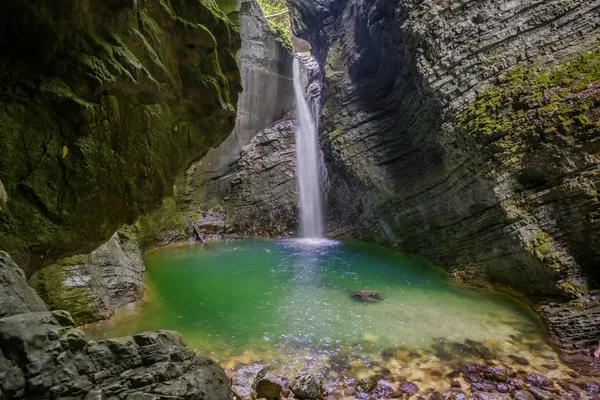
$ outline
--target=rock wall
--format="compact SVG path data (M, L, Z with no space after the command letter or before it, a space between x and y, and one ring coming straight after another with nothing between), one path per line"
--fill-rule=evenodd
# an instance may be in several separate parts
M228 174L239 158L241 149L250 143L253 137L260 131L270 126L276 121L283 118L294 106L292 75L292 56L276 39L269 26L257 1L243 1L240 6L239 21L242 44L238 57L239 59L243 90L238 101L238 112L235 127L229 137L217 147L210 150L202 160L195 164L187 171L184 185L180 185L180 198L199 204L215 203L222 200L223 194L227 189L220 178Z
M217 191L211 195L221 200L222 208L226 211L228 229L238 234L253 236L294 236L298 229L298 211L295 142L295 110L289 112L279 121L255 134L250 143L243 147L228 167L228 171L214 182ZM305 93L317 115L321 84L318 66L312 57L300 55L303 67ZM192 188L192 193L196 194L205 190L207 186L197 186L195 178L197 173L193 167L186 173L188 190Z
M28 285L23 270L16 264L12 260L6 252L0 251L0 318L17 314L42 311L46 311L47 309L45 304L32 287Z
M109 239L118 228L159 207L163 198L172 193L175 176L231 133L235 120L235 106L241 86L235 55L239 47L239 36L231 22L213 3L182 0L155 1L69 0L62 2L7 0L0 5L0 155L0 179L9 196L0 195L0 247L11 254L28 275L64 256L91 251Z
M240 66L244 90L239 99L236 126L232 134L220 145L212 150L199 162L191 166L178 182L178 205L189 225L195 225L200 232L209 234L220 233L213 229L215 218L222 219L220 232L265 236L291 236L297 232L297 199L295 169L294 93L293 88L292 56L271 31L259 5L254 1L242 2L239 19L242 38L242 48L240 52ZM317 65L307 55L303 59L306 66L306 89L316 107L320 88L320 77Z
M71 314L75 322L79 325L109 318L118 308L133 302L141 298L144 292L143 273L145 269L138 243L132 228L127 228L119 231L107 242L89 254L70 257L37 272L29 281L51 310L66 310Z
M58 398L87 399L124 398L131 399L153 399L157 398L184 399L228 400L232 398L227 377L224 371L210 359L196 355L193 350L186 347L180 334L172 331L161 331L142 333L133 336L96 341L88 341L82 332L74 327L74 323L69 314L63 311L29 313L0 318L0 396L5 399L54 399Z
M378 242L404 251L422 254L451 271L455 279L509 288L533 298L567 299L586 296L590 289L598 288L600 257L598 182L598 139L600 112L598 42L600 31L600 1L441 1L354 0L313 2L294 0L290 3L295 34L309 41L324 73L323 109L320 118L320 136L329 176L327 188L329 231L333 237L353 237ZM600 335L600 325L594 324L594 335L588 336L588 345Z

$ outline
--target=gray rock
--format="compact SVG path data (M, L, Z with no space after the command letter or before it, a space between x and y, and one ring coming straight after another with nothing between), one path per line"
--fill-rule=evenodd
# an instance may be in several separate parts
M541 387L548 386L552 385L552 381L546 377L542 375L538 374L528 374L525 378L527 382L534 386Z
M506 382L508 377L508 373L505 367L491 367L485 369L484 372L485 377L490 380L497 382Z
M529 390L535 398L535 399L540 400L554 400L556 397L550 392L545 390L538 387L533 386L529 388Z
M413 383L409 382L403 382L405 383L401 383L399 387L399 391L402 393L411 395L416 393L419 389L417 385Z
M519 390L514 393L514 400L535 400L535 398L532 393L528 391Z
M479 392L474 392L473 395L473 399L476 400L512 400L511 396L508 395L503 393L480 392Z
M208 204L221 203L227 211L231 229L240 234L253 234L270 236L289 235L295 232L297 207L296 194L293 117L290 113L295 109L292 70L292 56L275 38L257 0L245 0L241 2L239 18L242 47L238 57L244 90L238 98L236 125L230 136L218 146L210 150L202 160L192 165L178 183L179 199L191 224L212 225L205 215Z
M248 400L252 399L252 394L255 389L257 384L266 374L269 369L268 366L260 364L254 364L249 366L245 366L241 368L232 376L231 383L231 390L236 397L241 400Z
M126 399L151 399L168 397L173 399L200 398L211 400L231 400L226 373L210 359L196 355L192 350L186 347L180 334L172 331L147 332L132 336L98 341L88 341L82 331L72 326L73 322L66 312L36 312L0 318L0 375L2 379L0 397L17 399L34 398L63 398L102 399L114 396Z
M321 376L314 373L301 373L295 377L291 384L291 389L297 399L306 399L313 400L322 399L324 391L323 386L323 380Z
M137 244L136 238L131 228L124 228L113 235L111 239L93 252L68 258L41 270L35 274L30 281L32 285L42 296L48 305L53 309L61 309L69 311L77 324L88 323L109 318L120 307L140 299L144 292L143 273L145 269L140 250Z
M451 391L452 392L447 392L443 394L443 396L444 400L468 400L468 398L463 392Z
M12 260L6 252L0 250L0 318L17 314L30 312L43 311L48 310L43 301L31 286L27 283L24 271L16 264Z
M284 384L284 382L278 377L274 375L270 374L266 374L262 379L260 379L256 385L256 393L258 397L263 398L269 400L275 400L280 398Z

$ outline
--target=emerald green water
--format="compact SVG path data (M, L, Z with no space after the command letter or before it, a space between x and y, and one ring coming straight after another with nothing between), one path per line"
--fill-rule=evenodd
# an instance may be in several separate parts
M352 360L377 360L386 349L416 349L434 354L440 343L512 343L511 352L517 354L524 339L546 345L539 323L528 309L504 296L474 291L455 285L438 269L422 258L401 254L379 246L358 242L286 240L231 240L203 245L165 248L145 254L147 293L145 301L121 312L109 321L87 327L86 331L96 338L119 336L153 329L171 329L180 331L190 346L226 365L251 362L257 359L269 362L299 364L317 360L329 366L336 357L348 357ZM381 292L383 300L377 303L361 303L348 295L355 290L375 290Z

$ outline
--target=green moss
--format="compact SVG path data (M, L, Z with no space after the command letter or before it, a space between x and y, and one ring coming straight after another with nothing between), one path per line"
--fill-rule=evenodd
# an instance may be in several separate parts
M34 274L30 280L30 283L51 310L68 310L71 314L75 322L79 325L96 321L102 318L99 314L99 310L94 300L91 296L86 287L65 286L65 281L71 276L68 265L74 265L83 260L72 258L64 259L60 264L55 264L46 268Z
M241 84L235 55L239 48L240 38L233 25L213 0L186 2L159 1L142 4L138 7L114 6L112 2L94 2L65 14L62 2L50 2L42 8L33 0L9 3L0 15L0 25L6 26L4 37L11 45L0 60L0 149L0 176L10 199L0 214L0 243L30 275L37 269L72 254L91 251L104 242L120 227L156 210L170 193L176 175L226 137L234 126L237 97Z
M185 228L185 222L173 197L168 197L163 200L162 205L157 211L150 215L144 217L137 221L134 227L137 234L139 246L143 249L145 249L155 245L161 241L164 233L169 231L184 232Z
M592 120L590 112L598 106L599 95L595 92L584 94L591 84L600 83L600 50L595 50L563 64L550 68L542 68L532 65L524 67L519 66L500 76L497 86L483 92L459 114L458 124L466 133L477 136L498 136L503 137L509 134L524 136L553 135L558 132L564 134L572 134L576 131L598 129L600 124Z

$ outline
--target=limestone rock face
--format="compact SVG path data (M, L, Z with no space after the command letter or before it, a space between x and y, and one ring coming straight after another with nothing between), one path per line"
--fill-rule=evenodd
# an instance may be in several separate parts
M50 308L69 311L78 325L109 318L120 307L138 300L143 294L144 288L143 279L144 265L136 237L130 228L121 230L114 235L110 240L89 254L75 256L62 260L58 263L45 268L35 274L31 280L32 285L42 297Z
M239 153L252 139L257 133L273 124L294 107L292 75L292 56L276 39L269 26L257 1L249 0L241 2L238 20L242 43L238 56L242 81L243 90L238 100L238 111L235 127L229 137L217 147L210 150L207 155L188 172L186 178L191 187L181 195L190 197L198 203L219 197L221 193L220 178L229 172L232 164L239 158Z
M416 1L378 0L320 1L292 0L292 20L296 34L309 41L324 73L323 107L319 122L320 138L328 172L327 203L330 236L351 237L378 242L400 250L422 254L451 271L454 277L467 282L507 286L530 297L577 298L600 284L600 229L598 189L599 157L597 139L600 130L599 57L596 43L600 30L599 1L564 1L496 0L449 2L436 0ZM589 339L596 341L599 331Z
M598 1L548 2L487 0L462 2L460 6L440 1L351 0L346 2L325 1L312 8L305 0L293 0L292 4L296 33L311 42L325 75L320 134L329 176L327 194L331 235L342 237L355 237L375 241L406 251L419 253L454 271L456 277L469 281L480 280L509 286L531 296L580 296L597 276L600 248L597 219L591 217L600 209L597 195L598 149L594 139L598 131L598 91L594 89L597 53L590 53L599 31ZM575 72L572 59L581 64Z
M88 399L117 398L155 398L225 400L231 399L227 377L224 371L210 359L198 356L190 349L186 347L180 334L173 331L160 331L143 333L132 336L96 341L88 341L82 332L74 327L74 322L65 311L20 314L0 319L0 395L4 398L20 399L29 398L84 398Z
M200 224L214 204L219 204L227 211L229 228L239 234L270 236L290 236L297 232L297 204L294 113L295 107L292 70L292 55L276 40L256 1L242 2L239 19L242 41L240 64L244 89L238 103L238 116L233 133L219 147L212 149L201 161L190 167L178 185L180 207L194 225ZM316 112L318 112L318 95L320 91L320 72L317 64L308 56L303 56L306 77L305 86Z
M111 237L118 228L159 207L163 198L172 193L175 176L230 134L235 122L235 107L241 86L235 54L239 48L239 35L230 20L211 2L177 0L157 1L70 0L63 2L9 1L0 5L0 76L3 82L0 100L0 178L11 200L0 211L0 243L30 275L41 266L49 265L65 256L92 251Z
M0 318L17 314L30 312L45 311L47 310L46 306L42 300L31 286L29 286L25 277L23 270L16 264L12 260L6 252L0 251Z

